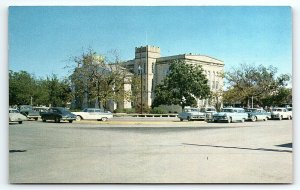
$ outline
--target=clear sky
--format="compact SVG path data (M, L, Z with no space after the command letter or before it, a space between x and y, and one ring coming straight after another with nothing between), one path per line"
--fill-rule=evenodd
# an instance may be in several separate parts
M186 6L176 7L113 7L10 7L9 12L9 69L16 71L24 70L38 77L44 77L53 73L61 77L68 75L68 70L63 67L71 62L66 61L73 56L79 56L86 49L90 47L99 53L107 55L110 50L118 50L122 59L127 60L134 58L134 48L148 44L161 47L161 56L166 56L187 53L192 53L210 56L225 62L225 71L244 63L255 64L272 65L278 68L278 73L287 73L292 74L292 20L290 7L221 7L190 7Z

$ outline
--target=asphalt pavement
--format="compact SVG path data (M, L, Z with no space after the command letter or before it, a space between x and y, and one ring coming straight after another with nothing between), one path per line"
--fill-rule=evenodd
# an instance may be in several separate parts
M107 122L95 121L83 121L71 123L65 122L59 123L36 121L28 121L21 124L9 124L9 182L14 183L289 183L293 182L292 122L291 120L275 121L276 120L255 122L235 123L207 123L202 121L182 122L175 118L149 119L113 119Z

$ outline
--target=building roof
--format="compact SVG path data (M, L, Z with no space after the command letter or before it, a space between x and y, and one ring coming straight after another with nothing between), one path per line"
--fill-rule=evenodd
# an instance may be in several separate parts
M203 62L219 64L224 65L223 61L207 56L203 55L186 54L181 54L179 55L169 56L157 58L157 63L159 62L163 62L172 60L181 59L193 60Z

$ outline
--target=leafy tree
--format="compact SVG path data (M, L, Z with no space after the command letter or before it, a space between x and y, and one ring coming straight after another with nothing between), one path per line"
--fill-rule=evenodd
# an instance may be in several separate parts
M58 79L56 75L52 75L51 77L47 77L47 78L44 83L44 88L46 88L46 92L48 93L48 104L50 104L54 107L58 106L62 106L65 107L67 102L69 102L71 99L71 90L69 82L66 79L61 81Z
M163 81L163 83L156 86L155 89L155 97L154 101L152 105L154 107L165 104L170 105L174 104L175 105L181 105L182 109L186 106L195 106L197 102L195 98L202 99L208 98L211 94L210 89L208 85L208 81L206 77L203 73L203 68L199 65L186 64L183 60L175 60L170 63L169 73Z
M284 104L292 104L292 89L290 88L281 87L274 93L263 98L262 99L261 101L263 105L268 106L280 106Z
M14 105L31 104L31 99L33 105L47 105L51 104L53 106L66 106L66 102L70 101L70 87L69 83L65 80L59 80L55 74L51 77L47 77L47 79L37 79L32 75L24 71L17 72L9 71L9 101L10 105Z
M11 69L9 72L9 101L10 105L14 105L29 104L31 103L31 97L33 97L36 93L36 85L34 77L32 76L27 72L26 71L14 72Z
M277 77L276 78L277 68L272 66L266 67L262 65L259 66L243 64L239 68L235 68L231 71L225 73L225 77L230 87L224 94L224 103L230 103L239 102L244 105L249 105L249 100L252 96L257 104L262 104L262 99L275 93L281 88L287 85L287 83L290 79L290 76L286 74L283 74Z

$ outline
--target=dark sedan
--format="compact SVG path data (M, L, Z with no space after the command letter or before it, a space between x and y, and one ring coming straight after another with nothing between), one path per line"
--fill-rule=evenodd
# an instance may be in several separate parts
M69 121L67 122L72 123L75 119L76 121L76 115L72 114L70 111L65 108L61 107L52 107L46 112L42 112L41 114L41 118L43 122L46 122L48 120L53 120L54 122L59 123L61 121Z

